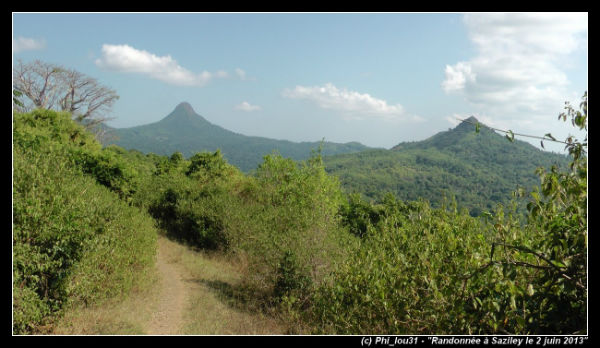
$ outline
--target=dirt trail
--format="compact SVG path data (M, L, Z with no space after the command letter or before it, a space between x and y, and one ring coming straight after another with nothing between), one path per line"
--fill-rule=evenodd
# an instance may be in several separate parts
M232 306L227 301L226 291L239 282L241 276L228 262L210 257L163 237L158 237L157 271L161 278L158 284L159 290L159 297L153 305L153 309L149 322L146 326L145 331L147 335L222 335L259 334L263 335L282 334L286 331L276 320L264 316L258 313L241 310Z
M112 302L108 301L99 305L72 309L54 326L52 334L65 335L262 335L287 334L287 326L272 316L245 309L233 297L233 291L243 278L239 268L228 260L218 255L209 255L192 249L160 235L157 242L157 257L155 271L147 278L150 283L133 292L125 299L118 299Z
M171 335L180 334L183 323L183 315L188 296L188 292L179 268L167 254L165 240L160 238L158 242L158 253L156 265L161 278L160 282L161 290L161 294L157 309L153 315L146 332L150 335Z

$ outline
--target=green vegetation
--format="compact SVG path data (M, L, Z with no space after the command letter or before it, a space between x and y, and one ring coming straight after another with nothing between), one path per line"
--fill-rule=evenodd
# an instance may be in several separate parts
M426 202L403 204L387 196L383 204L370 209L355 196L351 200L346 215L351 227L367 225L357 229L363 237L358 252L332 274L331 278L316 294L311 321L318 322L317 332L333 333L456 334L586 334L587 273L587 179L586 138L583 142L567 139L572 162L566 172L553 165L549 173L540 167L541 189L531 192L526 225L522 225L515 217L516 203L509 210L499 205L495 212L476 219L456 210L456 205L432 210ZM587 93L578 112L568 105L561 118L571 117L575 126L587 129Z
M510 201L512 192L520 188L530 190L539 185L539 179L535 173L536 168L541 167L548 168L555 164L565 170L569 161L565 156L542 151L525 142L517 140L511 143L502 136L482 126L476 133L476 127L470 123L464 122L454 129L439 133L424 141L399 144L391 150L373 150L352 154L343 154L324 158L328 173L339 178L345 191L352 193L360 193L363 197L375 201L383 199L383 193L390 192L403 200L427 199L434 207L441 207L443 200L455 198L460 208L467 208L474 217L484 212L493 210L498 202L506 206ZM520 203L520 211L525 212L525 204Z
M392 151L375 151L323 160L321 148L299 162L275 152L265 156L252 174L245 174L227 161L226 151L198 152L186 158L182 148L167 156L110 146L104 148L67 114L40 109L30 113L13 115L14 160L13 201L13 332L26 334L40 332L68 307L95 304L124 295L141 280L154 259L158 226L170 239L219 258L236 269L234 286L213 281L201 284L222 292L231 304L247 310L286 319L289 333L360 334L565 334L587 333L587 140L566 139L570 157L562 163L557 156L547 157L537 171L539 184L519 181L505 173L529 170L520 157L545 158L543 154L482 129L461 126L420 143L404 144ZM415 198L408 199L400 192L379 193L377 183L370 194L344 194L339 180L324 169L342 170L345 160L365 166L375 184L379 175L372 166L396 169L407 184L413 182ZM577 112L569 105L560 117L587 131L587 93ZM485 204L466 194L441 196L436 176L456 190L472 191L486 198ZM482 214L473 214L473 207L481 209ZM138 332L139 328L123 329Z
M332 260L344 250L338 245L345 232L337 226L337 210L342 198L337 181L326 175L319 154L301 164L276 154L267 155L254 176L245 176L236 168L226 163L219 151L212 153L195 154L189 161L182 160L169 169L154 176L151 186L159 188L146 198L150 212L171 237L203 249L224 251L238 258L243 258L248 264L246 283L259 296L281 298L292 294L305 296L309 285L321 278L330 268Z
M121 296L130 290L153 263L156 233L152 219L138 209L131 207L118 197L130 194L131 180L121 159L113 158L80 126L71 120L70 114L37 109L29 114L13 114L13 331L17 334L32 332L49 323L66 307L90 304L109 298Z
M249 172L256 169L261 162L263 157L273 151L279 152L282 156L298 160L306 160L310 155L311 150L319 146L319 142L304 142L298 143L261 137L241 135L212 124L196 113L188 103L180 103L173 112L159 122L135 127L114 129L103 124L103 129L107 135L104 144L115 144L126 149L134 149L147 153L154 153L160 155L170 155L175 152L180 152L187 158L199 152L213 152L219 149L228 162L245 172ZM323 154L330 155L363 151L369 148L359 143L353 142L344 144L324 142L323 147Z

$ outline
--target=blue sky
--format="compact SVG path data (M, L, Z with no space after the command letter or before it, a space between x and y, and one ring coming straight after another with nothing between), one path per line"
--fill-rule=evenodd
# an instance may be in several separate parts
M201 115L211 122L239 133L296 141L314 141L322 139L337 142L358 141L368 146L389 148L400 142L420 140L456 125L456 117L474 116L487 125L540 136L550 132L559 139L578 132L557 118L567 100L577 106L587 86L587 13L424 13L185 13L80 13L64 14L42 13L13 13L13 61L29 62L37 59L77 70L114 89L120 97L113 107L111 127L129 127L158 121L172 111L179 102L187 101ZM562 147L545 147L558 151Z

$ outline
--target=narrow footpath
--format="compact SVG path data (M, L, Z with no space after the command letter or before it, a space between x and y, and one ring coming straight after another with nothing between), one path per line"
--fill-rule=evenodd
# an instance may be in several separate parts
M263 335L284 334L286 330L278 321L259 313L244 311L228 302L226 293L241 280L240 272L224 259L210 257L164 237L159 236L156 265L159 278L157 283L159 298L151 304L155 308L151 313L149 321L144 331L148 335Z
M181 334L181 330L183 321L183 315L188 296L188 292L184 283L178 266L172 262L169 262L167 255L167 246L165 238L159 238L158 243L157 260L156 264L160 279L161 296L160 297L157 310L153 314L147 330L147 334L152 335L174 335Z

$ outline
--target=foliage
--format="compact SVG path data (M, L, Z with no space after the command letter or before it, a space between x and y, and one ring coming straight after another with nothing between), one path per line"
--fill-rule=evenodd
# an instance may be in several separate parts
M107 187L118 194L123 199L129 199L135 192L138 185L137 181L138 177L136 170L133 168L109 147L97 152L91 152L80 149L76 149L71 152L71 156L75 164L82 169L84 173L92 175L100 184Z
M18 112L22 112L25 106L21 100L21 98L23 94L22 92L15 88L13 88L13 110Z
M150 213L159 223L169 236L188 243L196 247L213 250L227 250L229 242L225 234L225 227L223 214L231 202L227 194L228 186L242 175L236 168L226 163L219 151L213 153L199 153L193 156L190 161L184 160L180 153L176 152L169 158L156 157L157 169L149 180L147 188L143 189L145 198L141 199L138 205L147 206Z
M362 237L366 235L368 227L377 225L380 220L381 220L383 211L378 207L368 202L363 200L359 194L349 194L347 204L340 205L340 215L342 218L341 222L349 228L349 231L359 237Z
M223 157L219 149L213 153L198 153L194 155L190 158L190 164L185 174L189 176L196 173L201 173L211 178L219 177L225 175L226 175L227 162Z
M431 208L427 202L415 202L398 211L393 205L383 205L382 220L375 226L369 223L357 252L332 274L332 279L318 290L309 320L319 323L314 330L318 333L355 334L381 333L392 334L431 334L460 333L459 329L467 320L463 311L462 275L472 268L483 255L483 249L486 237L480 232L480 222L467 214Z
M567 171L561 171L554 165L549 172L540 167L537 172L541 180L540 188L530 193L532 199L527 206L529 222L525 229L531 237L525 240L503 241L495 241L493 245L498 245L506 249L501 262L508 271L526 276L528 281L515 284L507 293L496 295L510 296L512 303L516 303L514 331L532 333L559 333L564 334L585 333L587 322L587 159L585 155L587 148L587 134L583 143L569 137L565 142L572 160ZM567 103L565 110L559 117L566 121L567 117L571 117L573 126L587 130L587 91L580 105L581 111L576 111ZM499 228L505 228L503 224L498 224Z
M42 146L48 146L68 156L71 161L85 173L93 176L101 184L119 194L121 198L129 199L135 191L138 184L138 175L135 169L122 158L122 150L114 146L102 149L100 144L95 140L93 136L80 125L72 121L69 113L41 109L37 109L31 113L21 114L16 114L14 124L15 141L21 146L38 150L42 150Z
M339 183L325 172L320 153L316 151L311 158L300 165L290 159L286 159L277 154L266 156L255 174L256 183L243 191L246 196L244 207L247 212L240 217L244 220L253 219L245 223L246 227L238 234L237 245L249 259L250 267L249 283L264 293L274 293L278 296L291 291L295 286L294 301L299 305L307 301L312 284L318 284L327 272L345 251L341 247L348 236L338 226L337 210L342 198Z
M126 293L153 263L156 233L152 220L137 209L129 206L79 167L73 164L71 154L76 150L92 153L100 148L91 135L70 119L70 114L46 110L38 110L25 114L14 113L13 131L13 333L20 334L36 332L42 324L49 324L65 307L89 304Z

